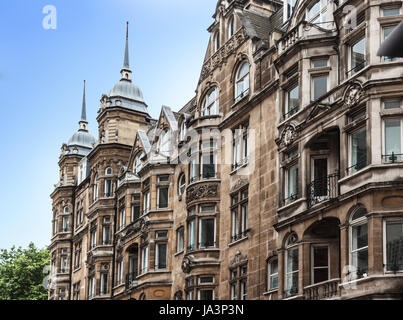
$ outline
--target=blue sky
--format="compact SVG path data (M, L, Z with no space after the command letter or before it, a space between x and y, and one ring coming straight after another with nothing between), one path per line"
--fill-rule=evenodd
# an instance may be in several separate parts
M87 116L91 133L97 136L96 116L101 95L108 92L120 78L119 72L123 63L126 20L130 22L130 60L135 82L142 90L152 117L158 117L161 105L169 105L176 111L192 98L197 84L209 37L206 29L211 23L217 0L4 0L0 0L0 92L2 99L0 114L2 133L0 153L0 166L3 180L0 189L2 199L0 227L0 248L8 248L13 245L25 246L31 241L41 247L49 244L51 229L51 200L49 196L58 178L58 159L62 143L67 141L77 129L81 105L83 80L87 79ZM45 16L42 11L46 5L53 5L57 10L57 30L45 30L41 24Z

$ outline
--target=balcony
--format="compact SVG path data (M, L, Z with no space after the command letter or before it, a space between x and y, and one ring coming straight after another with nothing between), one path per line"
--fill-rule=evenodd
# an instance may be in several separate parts
M393 163L391 164L398 163L402 163L403 161L403 154L395 154L393 151L392 154L384 155L382 155L382 157L383 163L388 164Z
M337 173L330 175L326 177L317 179L313 181L307 185L307 193L308 209L318 204L338 197L339 193L339 186L338 181L340 177L339 171Z
M305 301L306 300L321 300L332 299L340 297L339 283L340 284L341 283L340 279L333 279L328 281L320 283L305 287L303 293Z

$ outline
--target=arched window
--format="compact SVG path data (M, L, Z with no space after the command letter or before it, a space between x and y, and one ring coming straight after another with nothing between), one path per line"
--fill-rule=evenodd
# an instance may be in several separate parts
M215 87L210 90L206 95L203 101L201 110L202 116L218 115L219 113L219 91L218 87Z
M105 169L105 175L112 175L112 168L109 167Z
M179 179L179 183L178 185L179 189L178 192L179 190L179 195L184 195L186 186L186 178L185 174L182 174Z
M136 175L141 171L142 167L142 159L144 156L144 152L139 152L136 156L134 160L134 172Z
M234 35L235 27L234 21L234 17L231 17L228 23L228 39L232 37Z
M164 156L169 157L171 154L171 150L170 131L168 130L166 131L164 131L161 136L159 142L159 153L163 155Z
M64 214L68 214L69 212L69 208L70 207L66 206L64 208Z
M239 101L241 99L245 96L249 94L250 83L249 79L250 77L249 75L250 67L249 63L245 61L239 68L236 75L235 96L235 101Z
M327 16L326 18L327 12L327 7L328 1L326 0L316 0L308 7L306 16L306 20L314 24L318 24L320 27L325 28L327 27Z
M368 272L368 224L366 216L367 212L366 208L360 207L352 214L350 221L350 265L353 266L353 270L351 270L354 278L361 278L366 276Z
M285 292L286 296L290 296L298 294L299 257L299 251L297 243L297 235L293 233L288 238L285 244L285 277Z
M181 124L180 131L180 141L185 141L187 137L187 128L185 119L184 119Z
M219 50L220 46L220 33L217 31L214 36L214 50L215 52Z

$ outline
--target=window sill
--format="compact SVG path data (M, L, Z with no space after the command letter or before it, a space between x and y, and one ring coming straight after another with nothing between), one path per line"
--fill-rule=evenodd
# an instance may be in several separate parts
M235 103L229 108L232 109L234 108L243 102L246 102L247 98L249 98L250 94L250 92L241 98L233 102Z
M234 175L238 173L237 172L246 167L249 165L249 162L245 162L245 163L232 170L230 173L230 175Z
M306 198L300 198L291 203L286 205L284 205L276 210L280 213L282 211L284 211L295 206L299 205L307 200Z
M278 292L278 288L274 288L276 289L272 289L262 294L265 296L276 293Z
M249 239L249 235L246 235L246 236L242 238L235 241L229 243L228 246L229 247L231 247L236 246L236 245Z
M174 257L180 256L180 255L184 254L184 250L181 251L174 254Z

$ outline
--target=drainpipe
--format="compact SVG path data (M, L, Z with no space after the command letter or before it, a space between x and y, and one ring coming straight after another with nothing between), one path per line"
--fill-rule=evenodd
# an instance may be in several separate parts
M71 230L70 249L70 261L69 278L70 276L68 295L68 300L71 300L72 281L73 255L73 236L74 232L75 210L75 188L73 185L72 204L72 217Z
M116 180L115 189L115 201L114 205L113 232L112 242L113 246L112 265L111 271L112 269L111 282L111 299L113 298L114 292L115 264L116 257L115 256L116 252L115 247L116 231L117 209L118 193L117 191L118 183Z

